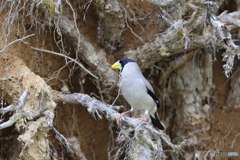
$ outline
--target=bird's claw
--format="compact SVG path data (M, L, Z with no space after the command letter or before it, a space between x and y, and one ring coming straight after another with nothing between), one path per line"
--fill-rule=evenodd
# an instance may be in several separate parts
M148 121L148 117L145 115L142 117L137 119L141 120L139 121L143 121L147 122Z
M117 119L117 123L119 123L122 118L122 117L127 116L129 116L128 112L129 114L128 110L127 112L124 112L117 116L116 121Z
M145 121L146 123L147 119L146 117L142 118L137 118L141 121Z

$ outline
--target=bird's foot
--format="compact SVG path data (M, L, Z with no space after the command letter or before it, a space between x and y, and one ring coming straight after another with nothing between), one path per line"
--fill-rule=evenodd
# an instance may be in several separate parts
M131 112L132 111L128 111L121 113L116 119L118 124L119 122L122 118L122 117L126 116L130 116L127 114Z
M146 121L144 122L148 121L148 117L146 115L140 118L137 118L141 121Z
M146 117L142 118L137 118L141 121L145 121L146 123L147 119Z

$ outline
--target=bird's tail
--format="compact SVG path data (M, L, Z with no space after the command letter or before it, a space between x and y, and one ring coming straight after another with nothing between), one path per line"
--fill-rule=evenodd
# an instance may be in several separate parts
M164 128L162 124L161 123L158 118L157 113L155 113L153 118L150 114L150 117L153 125L161 130L164 130Z

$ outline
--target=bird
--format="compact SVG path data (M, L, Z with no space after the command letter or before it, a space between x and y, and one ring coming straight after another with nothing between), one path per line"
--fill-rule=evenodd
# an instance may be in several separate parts
M149 114L153 125L161 130L165 130L163 126L159 120L157 113L157 108L161 108L160 107L158 99L155 94L153 88L146 78L143 75L138 65L134 60L127 58L123 58L114 63L111 67L111 68L119 71L120 77L119 83L121 92L126 101L130 104L131 108L130 110L122 113L117 117L117 121L121 120L122 117L135 110L144 111L144 117L138 119L145 121L147 121L148 117Z

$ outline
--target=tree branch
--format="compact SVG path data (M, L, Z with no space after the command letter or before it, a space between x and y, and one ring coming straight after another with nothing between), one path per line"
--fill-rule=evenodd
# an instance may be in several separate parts
M98 77L92 73L87 69L83 66L83 64L72 58L63 54L58 53L53 51L46 50L33 47L30 47L33 49L39 51L48 53L63 57L68 59L72 61L81 67L84 71L88 73L93 77L96 79L98 79Z
M126 136L132 135L130 134L134 129L135 133L134 139L137 140L137 139L141 141L140 143L142 143L146 144L150 147L155 149L152 154L152 155L157 154L155 153L160 154L159 150L163 150L162 149L155 146L163 146L160 144L156 144L156 142L162 142L158 140L156 140L160 138L175 151L180 151L184 145L192 143L191 142L191 140L185 140L178 145L172 144L171 141L165 133L156 129L151 125L141 121L141 120L135 118L131 118L126 116L122 119L122 126L129 127L131 128L127 130L127 134L126 135L126 130L122 133ZM80 93L68 94L61 94L61 93L57 91L53 91L53 98L55 102L63 102L71 104L79 104L87 108L90 113L93 114L97 112L100 112L103 116L104 114L105 118L111 121L116 121L116 118L120 115L119 113L100 101L85 94ZM143 134L143 130L149 132L144 135L141 134ZM124 130L124 127L122 127L119 123L121 130ZM155 137L155 141L153 141L151 137ZM161 156L165 156L164 155L161 151Z
M229 13L228 14L226 10L225 12L221 13L218 17L220 20L222 22L231 30L235 29L240 27L240 11L233 12Z
M10 105L4 108L0 108L0 113L4 115L6 113L11 111L15 111L18 110L18 109L23 107L26 99L29 93L28 90L25 90L17 101Z
M108 86L114 84L116 81L115 76L116 78L116 73L109 67L111 66L106 59L105 54L106 54L104 50L96 50L94 47L84 36L78 29L76 23L77 22L70 21L66 16L59 14L61 12L57 11L56 13L55 8L58 7L59 9L59 2L57 3L51 4L50 8L46 8L46 4L42 3L42 1L38 0L34 2L38 8L40 8L43 13L44 13L49 16L48 17L49 21L46 21L45 25L50 27L54 24L56 28L58 31L59 36L64 36L68 41L75 51L76 57L82 60L94 70L97 74L100 80L104 81L103 85ZM49 22L51 22L52 20L53 24Z
M0 54L2 52L7 48L14 43L19 41L23 41L25 39L35 35L36 34L30 34L32 35L28 35L19 39L17 39L4 46L4 48L0 50Z
M184 0L145 0L153 4L160 6L167 6L173 4L184 2L186 1Z
M114 71L110 68L110 64L107 61L105 55L106 53L102 50L96 51L92 44L80 33L73 22L69 20L64 16L54 16L56 17L52 17L54 21L55 27L59 28L59 31L60 29L62 35L69 41L75 51L77 57L84 60L91 68L96 70L96 72L100 77L101 80L105 82L104 85L112 85L116 81L115 79L116 75Z

